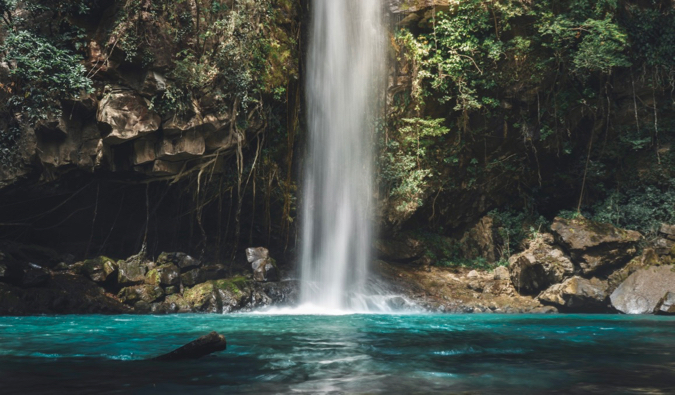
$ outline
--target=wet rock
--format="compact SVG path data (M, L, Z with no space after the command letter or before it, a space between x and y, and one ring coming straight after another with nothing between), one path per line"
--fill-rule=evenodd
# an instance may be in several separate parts
M157 259L157 264L174 264L183 271L200 266L200 260L196 259L185 253L179 252L162 252Z
M161 118L157 113L150 109L149 100L137 95L134 91L118 87L110 89L104 96L100 102L97 117L99 128L105 134L104 141L110 145L119 144L154 132L159 129L161 122Z
M607 290L608 286L606 282L596 278L586 279L576 276L566 280L561 284L555 284L543 292L538 296L538 300L543 303L556 305L568 312L604 312L608 310L607 296L608 296Z
M164 303L168 311L176 313L185 313L191 311L191 305L184 299L183 295L177 294L173 294L166 297Z
M164 296L164 292L160 286L146 284L148 285L141 285L123 288L117 295L122 302L128 304L136 304L141 301L149 304L156 301Z
M509 258L509 271L511 281L518 292L528 294L536 293L552 285L560 282L574 273L574 266L570 259L565 255L561 249L552 246L546 243L544 237L531 242L529 249L513 256Z
M21 288L8 284L0 283L0 315L64 314L96 314L113 313L118 314L131 312L130 308L104 292L102 288L83 276L63 273L54 275L44 287L34 288Z
M100 283L105 282L110 277L115 275L117 270L117 263L108 257L102 256L96 258L85 260L82 266L82 270L86 276L90 278L92 281Z
M675 292L667 292L665 296L659 301L655 309L657 314L675 315Z
M181 283L185 286L191 287L202 282L207 281L205 276L201 269L193 269L181 274Z
M543 307L538 307L531 310L530 313L535 314L556 314L559 312L558 311L555 307L551 306L541 306Z
M197 311L214 312L212 313L220 312L220 302L213 283L211 282L206 282L194 286L194 287L184 290L183 295L184 299L193 310Z
M661 266L653 266L637 270L626 279L611 295L611 301L613 306L618 310L626 314L650 314L656 311L657 306L666 293L671 292L675 292L675 265L665 265Z
M190 359L197 359L215 352L226 350L226 340L224 336L219 334L216 332L212 332L207 335L201 337L169 353L160 356L152 359L159 361L178 361Z
M555 218L551 228L560 244L569 251L573 261L579 264L583 273L587 275L603 269L625 263L635 255L637 242L642 238L641 234L635 231L619 229L610 224L600 223L584 219L571 219Z
M269 251L263 247L258 247L256 248L248 248L246 251L248 261L252 263L253 277L255 281L262 282L278 281L279 279L278 270L275 261L269 257Z
M283 281L270 283L265 283L261 284L266 295L271 299L273 304L286 304L291 305L299 303L300 283L296 280L287 280Z
M180 287L176 285L172 285L174 286L168 286L164 288L165 292L166 295L170 295L175 294L180 292Z
M146 276L146 282L150 284L168 286L172 285L176 285L180 283L180 271L176 265L170 264L164 264L153 269L148 272Z
M126 260L118 262L118 284L123 285L128 285L140 283L145 280L145 276L148 271L148 267L149 261L140 255L130 257Z

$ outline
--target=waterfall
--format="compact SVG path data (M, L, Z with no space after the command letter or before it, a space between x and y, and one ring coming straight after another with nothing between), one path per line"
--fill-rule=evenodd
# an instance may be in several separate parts
M313 0L306 90L309 137L305 164L301 221L301 301L323 309L344 310L366 310L362 297L371 256L373 193L373 149L375 125L384 80L385 64L384 40L386 35L382 20L383 0Z

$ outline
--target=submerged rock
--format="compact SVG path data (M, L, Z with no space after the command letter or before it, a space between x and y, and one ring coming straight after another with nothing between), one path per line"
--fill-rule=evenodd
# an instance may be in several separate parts
M639 232L621 229L617 228L610 224L600 223L584 219L566 219L557 217L553 222L551 228L560 244L568 250L574 262L579 264L583 273L587 275L609 267L625 263L633 257L637 251L636 244L643 237Z
M560 282L574 273L574 265L561 249L548 245L546 237L541 237L536 240L532 241L528 250L513 256L509 259L509 269L511 281L518 292L523 293L536 293L552 285Z
M596 278L586 279L576 276L566 280L561 284L555 284L543 292L538 296L538 300L543 303L557 305L569 312L604 312L608 310L607 296L608 296L607 290L608 286L606 282Z
M636 271L627 278L611 295L611 301L613 306L618 310L627 314L650 314L655 312L662 298L669 292L675 292L675 265L666 265L662 266L653 266L641 269Z

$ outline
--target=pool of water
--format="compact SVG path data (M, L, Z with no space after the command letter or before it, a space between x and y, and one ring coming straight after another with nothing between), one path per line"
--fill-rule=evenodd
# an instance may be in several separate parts
M675 317L603 315L333 315L227 315L0 317L0 393L51 393L273 394L296 393L319 394L396 394L467 393L495 394L586 393L675 393ZM214 357L184 362L157 362L143 360L171 350L213 330L227 335L228 349Z

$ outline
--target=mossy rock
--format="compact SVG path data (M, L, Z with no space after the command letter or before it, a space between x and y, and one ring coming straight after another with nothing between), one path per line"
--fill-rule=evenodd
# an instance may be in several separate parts
M166 297L164 303L167 307L169 311L180 312L189 312L193 309L191 305L182 295L178 294L173 294Z
M184 291L183 296L185 300L193 309L199 311L212 310L217 310L219 306L218 299L215 291L216 289L213 283L209 281L195 286Z
M80 268L81 272L90 278L93 282L104 282L118 270L118 264L113 260L104 256L100 256L92 259L85 260Z
M141 301L149 304L156 301L164 296L164 291L160 286L145 284L147 285L141 285L123 288L117 295L120 300L124 303L133 305Z

